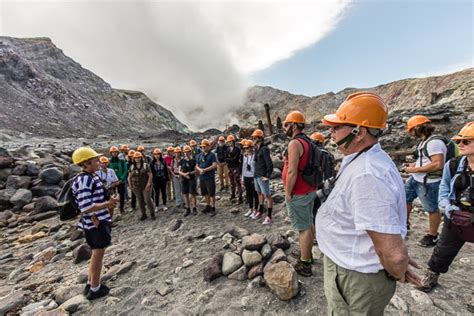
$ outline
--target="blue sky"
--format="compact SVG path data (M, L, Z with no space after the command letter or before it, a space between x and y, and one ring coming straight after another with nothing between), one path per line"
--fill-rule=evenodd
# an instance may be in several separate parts
M336 92L348 87L366 88L401 79L447 73L472 66L474 53L473 22L474 10L472 1L451 1L357 1L347 9L343 18L336 26L333 31L320 41L296 53L290 58L277 62L267 69L254 73L252 77L255 84L267 85L299 94L316 95L332 91Z

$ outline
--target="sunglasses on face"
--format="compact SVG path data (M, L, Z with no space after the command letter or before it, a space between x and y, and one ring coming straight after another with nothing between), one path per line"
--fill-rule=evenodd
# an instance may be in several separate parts
M466 146L470 145L473 140L458 140L454 141L459 145L462 144Z
M336 125L338 126L334 126L330 128L330 132L332 133L336 133L339 130L344 128L345 127L352 127L348 125Z

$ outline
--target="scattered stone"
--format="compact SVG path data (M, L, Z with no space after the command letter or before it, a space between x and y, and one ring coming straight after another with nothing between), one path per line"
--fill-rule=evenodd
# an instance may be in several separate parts
M231 252L226 252L223 257L222 272L226 276L232 273L242 266L243 263L241 258L238 254Z
M184 254L190 254L191 253L193 249L190 247L188 248L186 248L184 252L186 253Z
M299 290L299 285L296 272L293 267L287 262L283 261L271 265L264 273L264 278L267 285L270 289L279 299L284 301L289 300L296 296Z
M228 276L229 279L237 280L239 281L243 281L247 279L248 271L248 267L244 265L242 266L234 272L229 275Z
M27 165L26 164L22 164L14 167L12 171L12 175L14 175L21 176L26 174L27 169Z
M293 230L288 230L285 234L285 235L287 238L292 237L292 238L296 237L296 232Z
M272 248L269 244L265 244L262 248L261 252L260 252L262 256L262 259L265 260L269 259L272 256L273 252Z
M32 197L32 192L26 189L18 189L15 194L11 197L10 202L11 203L16 206L21 208L22 207L31 201Z
M158 267L159 263L157 262L159 261L154 260L150 261L147 265L147 270L150 270L155 268Z
M187 268L193 265L195 263L191 260L188 260L184 261L182 266L183 268Z
M282 249L278 248L274 253L268 262L264 269L264 270L267 269L270 265L283 261L287 261L287 258L285 254Z
M242 297L240 302L242 307L248 307L250 304L250 300L251 298L247 296L243 296L245 297Z
M159 285L157 290L156 291L159 295L164 296L165 296L174 291L174 288L170 286L165 284L160 284L162 285Z
M470 264L471 261L470 258L460 258L459 260L461 264Z
M231 244L233 242L234 238L234 236L229 233L226 233L222 238L223 241L229 244Z
M57 200L50 196L44 196L39 198L38 198L35 203L35 211L39 213L57 209L58 205Z
M275 233L271 233L266 235L265 238L267 242L274 250L278 248L283 249L281 250L286 250L290 248L290 243L287 238L286 238L279 233L277 232Z
M275 204L280 204L284 202L285 202L285 197L283 193L278 192L272 195L272 199Z
M211 259L207 266L203 269L203 273L204 281L209 282L210 282L222 275L223 254L222 253L218 253Z
M175 220L171 223L169 227L169 231L174 231L178 230L181 226L183 222L181 219L177 219Z
M0 169L2 169L10 167L13 163L13 158L11 157L4 156L0 156Z
M26 189L29 188L31 182L31 178L27 176L22 176L12 175L8 177L6 184L6 188L9 189L14 189L16 190L22 188Z
M26 306L22 308L21 313L22 316L33 316L40 312L41 311L47 311L52 310L58 307L58 305L54 300L50 299L46 299L39 302L33 303Z
M70 239L71 241L75 241L80 239L84 237L84 235L83 230L79 229L76 230L71 234Z
M25 222L31 222L40 221L53 217L57 216L57 212L55 211L49 211L47 212L46 212L38 214L25 218Z
M30 176L31 177L37 177L39 174L41 170L39 166L32 164L28 164L27 166L26 175Z
M411 296L418 304L425 305L433 305L433 303L429 295L421 291L417 290L411 290L410 292Z
M408 312L408 306L406 302L400 297L398 295L394 295L391 300L390 303L392 305L397 309L402 311L404 312Z
M83 244L78 246L73 250L73 254L74 262L75 264L79 263L83 261L89 260L91 258L92 252L90 246L87 244Z
M34 255L33 258L36 261L40 261L49 262L57 253L57 252L56 248L52 247L49 247Z
M10 200L14 195L16 192L16 190L14 189L2 189L4 190L0 190L0 204L6 204L8 205Z
M433 302L434 306L438 307L439 308L444 312L447 314L451 314L453 315L457 314L457 311L446 301L442 299L440 299L434 298Z
M43 261L37 261L28 267L29 272L34 273L38 272L40 270L45 266L45 262Z
M209 302L211 298L215 295L215 293L213 289L208 289L199 295L197 301L198 299L198 302L205 304Z
M61 186L57 185L39 185L37 186L33 186L31 189L33 196L39 197L48 196L55 198L60 191L61 190Z
M215 236L211 235L206 237L202 240L203 243L207 243L211 241L216 238Z
M265 285L265 281L263 277L262 276L258 276L253 279L253 280L248 283L247 288L248 290L252 290L257 288L264 287Z
M64 310L65 309L60 308L49 311L42 311L35 315L33 316L67 316L70 314Z
M83 307L90 305L90 303L86 298L84 295L80 294L69 299L58 307L61 308L70 313L73 313L77 311Z
M59 183L63 178L63 172L58 169L54 167L50 168L43 169L40 173L39 176L44 183L54 185Z
M243 237L243 241L242 245L245 249L253 251L255 250L260 251L260 250L265 243L266 241L264 237L264 236L255 233L248 236Z
M28 291L16 291L4 297L0 298L0 315L5 315L7 312L12 311L25 304L29 300L30 296L30 292Z
M47 235L45 232L41 231L37 233L32 235L26 235L22 237L20 237L17 241L17 242L22 243L28 243L33 241L47 236Z
M262 262L262 258L261 254L257 251L250 251L246 249L245 248L242 254L242 258L244 263L247 267L251 267Z
M236 226L235 226L226 233L228 233L237 239L241 239L244 237L249 235L250 234L246 229Z
M105 304L108 306L111 306L116 304L121 301L121 299L117 297L112 296L108 296L105 300Z
M263 263L261 263L254 266L249 270L248 275L248 279L250 280L255 278L256 277L260 275L263 275L263 270L264 266Z

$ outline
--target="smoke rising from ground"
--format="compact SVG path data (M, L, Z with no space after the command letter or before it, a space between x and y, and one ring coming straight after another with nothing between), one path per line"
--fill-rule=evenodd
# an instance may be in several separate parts
M221 128L230 122L230 112L241 104L247 87L252 84L249 79L251 74L268 67L280 60L290 57L296 51L317 42L333 29L349 5L348 1L290 2L173 2L127 1L3 1L0 5L0 33L7 36L22 37L48 37L69 56L109 82L113 87L143 91L154 100L168 108L181 120L193 129Z

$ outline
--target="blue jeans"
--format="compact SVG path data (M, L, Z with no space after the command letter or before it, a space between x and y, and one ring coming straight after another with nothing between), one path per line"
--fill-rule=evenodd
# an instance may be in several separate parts
M411 175L405 184L406 200L407 203L411 203L418 197L420 200L423 207L426 212L433 213L438 212L438 195L440 182L428 183L424 184L416 181Z
M265 196L270 196L270 180L268 179L267 181L263 181L261 177L258 177L254 178L255 191L258 193L262 193Z

